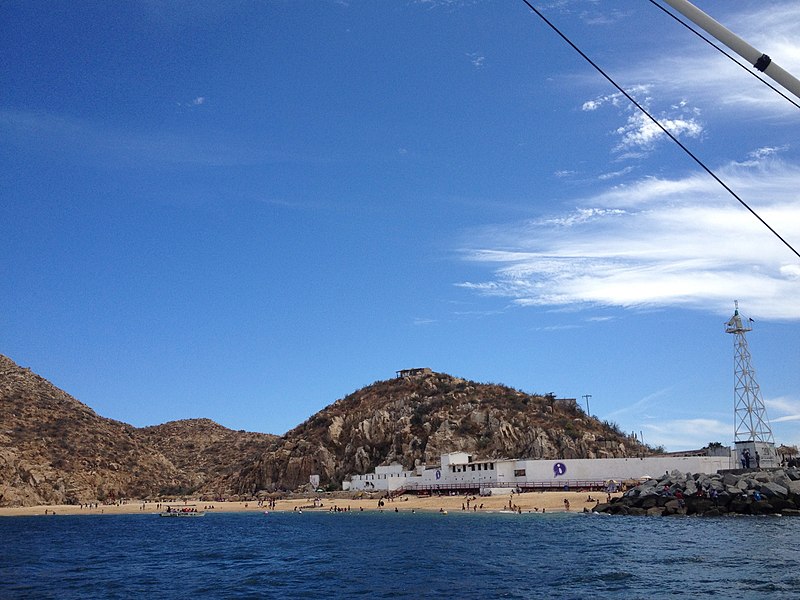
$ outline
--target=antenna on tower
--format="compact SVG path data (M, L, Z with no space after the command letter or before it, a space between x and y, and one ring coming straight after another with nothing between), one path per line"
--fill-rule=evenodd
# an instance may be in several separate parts
M726 324L725 332L734 335L734 444L741 457L742 468L777 466L777 455L775 451L773 434L751 362L751 357L745 334L752 330L753 319L745 319L740 313L737 299L734 314Z

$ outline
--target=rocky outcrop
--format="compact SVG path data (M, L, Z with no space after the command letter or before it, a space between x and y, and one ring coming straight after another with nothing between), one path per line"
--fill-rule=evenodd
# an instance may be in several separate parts
M773 514L800 516L800 469L780 469L771 471L729 472L714 475L681 473L674 471L657 480L653 479L625 492L623 496L610 503L597 505L593 511L612 514L657 516L688 515L717 516L732 514L760 515Z
M527 458L579 458L636 456L649 454L651 450L619 432L615 427L587 416L575 403L557 401L550 395L530 395L501 385L477 383L439 373L426 372L416 376L377 382L337 401L282 437L272 450L231 478L227 486L241 494L252 494L260 490L293 489L308 482L310 474L318 474L322 483L337 486L347 475L368 472L378 466L397 462L409 469L420 463L437 464L443 452L465 451L482 458L518 457Z

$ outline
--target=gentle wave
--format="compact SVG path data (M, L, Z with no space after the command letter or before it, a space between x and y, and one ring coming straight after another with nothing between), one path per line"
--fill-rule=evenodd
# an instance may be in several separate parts
M754 518L641 518L575 514L475 515L421 513L211 514L201 519L163 519L150 515L27 517L0 519L0 598L296 598L360 597L379 598L459 597L524 598L647 598L720 595L726 598L788 599L800 588L795 561L800 551L800 519Z

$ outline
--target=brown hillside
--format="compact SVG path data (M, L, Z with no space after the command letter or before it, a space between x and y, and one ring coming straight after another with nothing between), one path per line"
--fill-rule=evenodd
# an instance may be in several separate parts
M229 492L224 486L224 481L246 464L250 464L270 449L280 437L274 435L230 430L209 419L186 419L135 430L135 436L148 446L168 458L181 474L184 488L174 493L189 493L200 490L216 495Z
M138 440L133 427L98 415L88 407L29 370L20 367L8 358L0 354L0 505L26 505L46 503L85 502L123 497L141 497L178 483L179 475L175 468L159 454L154 454Z
M233 431L206 419L185 420L139 429L98 415L87 406L27 369L20 367L7 357L0 355L0 506L94 502L118 499L184 495L197 492L224 494L230 491L220 485L240 469L243 462L249 464L266 451L277 438L273 435Z
M553 396L530 395L501 385L476 383L437 372L377 382L337 401L285 435L275 448L231 478L230 487L245 495L264 489L293 489L308 482L310 474L319 474L322 483L339 484L348 474L369 472L379 465L397 462L409 468L421 462L435 465L443 452L464 451L481 458L517 457L534 459L612 457L650 454L651 450L619 431L616 427L587 416L574 402L556 400Z

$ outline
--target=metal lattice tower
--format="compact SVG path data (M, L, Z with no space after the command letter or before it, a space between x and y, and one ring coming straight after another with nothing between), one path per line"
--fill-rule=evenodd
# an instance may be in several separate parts
M766 410L762 400L759 386L755 378L755 373L750 360L750 354L745 333L752 330L752 318L744 321L738 310L738 301L735 301L735 313L726 324L726 333L734 334L734 377L735 381L734 392L735 396L734 417L735 428L734 435L734 442L758 442L774 444L773 434L766 414Z

